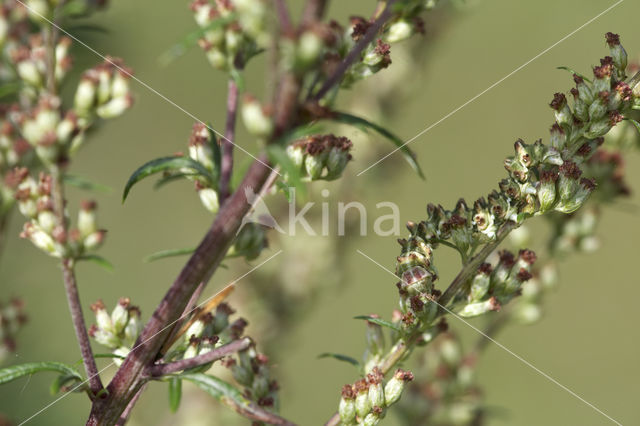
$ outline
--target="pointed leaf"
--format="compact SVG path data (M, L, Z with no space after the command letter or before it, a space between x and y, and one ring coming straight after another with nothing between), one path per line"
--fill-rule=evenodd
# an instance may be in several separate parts
M285 420L272 413L267 412L256 404L248 399L237 389L230 384L216 377L200 373L195 373L191 374L183 374L178 377L190 381L233 410L246 417L253 420L265 422L272 424L275 420L283 422L278 424L288 424Z
M195 248L182 248L180 249L170 249L157 252L150 255L143 260L147 263L166 258L192 254L195 250Z
M171 412L174 413L177 411L180 405L182 392L182 380L178 377L169 379L169 407Z
M565 70L580 77L586 81L590 83L591 83L591 80L582 74L579 73L568 67L564 66L561 66L556 69Z
M22 377L45 371L51 371L74 377L80 380L84 379L78 371L67 365L59 362L35 362L33 363L29 363L11 366L1 369L0 370L0 385L13 381Z
M198 174L190 173L171 173L161 177L153 186L153 190L157 190L166 185L175 181L191 177L198 176Z
M110 193L114 190L110 187L105 185L95 183L88 180L82 177L74 175L64 174L63 179L64 183L85 190L106 193Z
M332 358L336 359L340 361L346 362L357 367L361 364L355 359L349 356L341 354L333 353L323 353L318 356L318 358Z
M156 173L175 170L185 172L181 169L190 169L196 175L204 177L212 184L211 173L202 164L187 157L181 156L174 156L170 157L164 157L153 160L145 164L136 170L131 176L127 182L123 194L123 204L126 199L133 185L145 178Z
M340 123L354 126L359 128L364 131L369 130L373 130L391 141L395 146L399 148L405 159L421 178L425 178L423 173L415 157L415 155L407 146L403 140L383 127L362 118L347 113L339 112L334 112L329 118Z
M110 272L113 272L115 268L114 268L113 264L106 259L98 255L92 254L88 254L82 256L77 259L79 260L83 260L90 261Z
M82 381L82 379L77 377L74 375L61 374L55 379L50 386L50 391L51 395L55 395L59 393L62 388L69 385L69 384ZM82 386L78 386L78 388L74 391L83 391Z
M397 325L388 321L378 318L365 315L362 315L354 317L354 319L358 319L365 320L372 323L392 329L392 330L400 332L401 328Z
M1 86L0 87L0 99L18 92L22 86L20 83L8 83Z
M212 158L214 166L214 170L219 174L222 167L221 166L222 157L221 148L221 142L217 134L213 130L212 132L213 126L209 124L208 128L210 135L210 141L212 152ZM217 174L214 178L215 181L218 181L220 178Z

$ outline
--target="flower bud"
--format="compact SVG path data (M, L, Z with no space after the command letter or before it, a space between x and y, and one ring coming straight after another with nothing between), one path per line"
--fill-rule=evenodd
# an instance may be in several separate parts
M91 310L93 311L96 318L96 323L98 328L106 332L112 333L115 331L111 317L108 313L102 300L98 300L98 301L91 305Z
M206 325L203 319L198 319L192 323L184 334L186 342L189 342L194 337L198 338L201 337L205 329Z
M608 110L608 99L609 91L600 92L588 109L588 113L591 121L598 120L602 118L607 114Z
M379 367L375 367L367 376L369 383L368 396L371 407L383 407L385 402L384 390L382 385L382 381L384 377L382 373L378 368Z
M37 219L41 229L46 233L51 234L54 228L58 222L56 215L52 211L48 210L44 210L40 212L39 211Z
M200 343L200 338L197 337L193 335L191 335L191 336L188 340L188 345L183 354L183 359L187 359L192 358L198 355Z
M273 131L273 123L270 115L266 113L264 109L256 99L250 96L246 96L244 100L241 112L245 126L251 135L262 137L269 137Z
M389 380L385 386L384 390L385 400L385 404L388 408L390 406L399 400L407 382L411 381L415 378L411 372L398 369L395 373L393 377Z
M540 205L540 211L543 213L553 208L556 200L556 182L558 179L558 173L552 170L542 170L540 173L540 179L537 194Z
M550 140L551 146L557 150L561 150L565 147L567 139L567 135L560 125L556 121L550 130Z
M211 135L208 128L202 123L199 122L194 124L191 136L189 142L189 157L205 166L208 170L213 171L215 166L213 160L213 153L211 145Z
M605 35L606 41L610 49L614 64L620 71L624 72L627 66L627 54L623 47L620 45L619 35L609 32Z
M368 395L368 391L369 385L366 379L361 379L355 383L354 387L356 392L355 403L356 412L359 417L363 418L370 412L371 408L370 401Z
M211 188L203 188L198 190L198 194L203 205L207 210L213 213L217 212L219 208L219 200L218 196L217 191Z
M289 158L293 163L295 165L299 168L301 168L304 162L304 149L301 145L297 145L293 144L295 145L290 145L286 147L286 152Z
M367 350L370 354L374 355L382 355L384 350L385 344L383 331L381 326L372 322L368 321L366 323L366 334ZM374 314L370 317L379 318L379 316Z
M93 250L99 248L103 243L105 238L106 232L105 230L99 230L90 234L84 239L83 243L84 247L88 250Z
M318 153L310 154L305 157L305 167L307 172L311 179L311 180L315 180L321 178L324 168L327 157L326 152L320 152Z
M327 175L327 179L334 179L340 177L347 164L351 160L351 156L348 152L338 148L332 148L329 153L326 165L328 173Z
M97 90L97 77L96 73L89 71L83 76L78 85L74 98L74 108L77 114L84 116L89 115L95 105Z
M125 341L128 346L132 347L142 331L143 325L140 318L141 314L138 307L130 307L128 310L128 321L124 329L124 333Z
M524 303L520 303L516 308L514 313L517 320L522 323L527 325L532 324L536 322L541 318L542 314L541 308L537 304L529 302Z
M462 317L473 317L481 315L491 311L498 311L500 308L500 304L495 297L491 297L491 298L487 300L482 302L470 303L466 305L460 310L458 311L458 315Z
M23 231L21 234L21 238L28 238L37 247L47 253L55 257L61 257L62 253L58 244L57 244L49 233L44 232L40 226L31 222L26 222Z
M339 414L342 424L346 425L350 425L354 423L356 419L355 396L354 388L350 385L345 385L342 389L341 398L339 404Z
M377 411L381 411L380 407L374 407L373 406L374 410L365 416L361 423L364 426L373 426L377 425L380 421L381 419L380 415Z
M298 41L297 54L297 62L303 67L307 67L313 64L320 56L324 48L324 43L321 37L313 31L305 31L300 37Z
M16 66L16 69L19 76L22 80L31 85L35 87L42 87L44 79L39 71L37 66L35 62L30 59L20 61Z
M113 358L113 363L117 366L119 367L124 361L124 360L129 354L131 350L129 348L123 347L119 347L113 351L113 354L118 356Z
M123 333L124 329L128 322L128 308L131 301L127 298L121 298L116 306L112 312L111 316L111 320L113 325L114 332L117 334Z
M48 1L46 0L27 0L26 3L27 9L29 13L29 16L34 22L45 23L51 18L52 10Z
M106 331L94 325L89 330L88 334L93 338L100 344L109 348L114 349L120 346L120 340L112 332Z
M386 41L390 43L394 43L406 40L407 39L412 36L414 32L414 28L412 24L405 20L398 20L398 21L390 25L388 32L386 36Z
M562 126L565 125L571 125L573 121L573 115L567 103L565 95L561 93L556 93L550 105L554 111L556 122Z
M602 92L606 92L610 91L611 87L611 79L613 71L613 64L609 61L613 61L611 57L607 57L602 61L601 66L597 66L593 68L594 77L593 88L596 94Z
M492 270L491 264L487 263L483 263L478 269L478 271L472 281L470 289L469 300L473 302L482 300L487 293L489 289L490 277Z
M96 114L101 118L105 119L114 118L119 116L123 114L133 103L133 99L131 95L127 94L127 95L111 99L107 102L96 109Z
M78 220L77 225L82 237L85 238L91 234L97 231L96 216L95 211L96 207L96 203L91 201L86 201L82 203L82 204L78 214Z
M562 200L556 208L556 210L565 213L571 213L578 209L586 200L596 187L595 181L592 179L582 178L577 186L575 192L571 198L566 199Z

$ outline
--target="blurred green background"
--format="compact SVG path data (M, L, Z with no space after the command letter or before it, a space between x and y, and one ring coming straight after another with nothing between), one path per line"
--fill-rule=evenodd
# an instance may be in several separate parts
M422 219L427 201L452 206L460 196L472 200L494 188L505 173L501 162L518 136L529 142L546 136L553 117L547 105L555 91L566 91L572 83L568 73L554 69L562 64L587 73L590 66L607 53L603 36L606 31L618 32L631 58L640 58L640 3L626 0L410 144L427 173L427 182L421 181L402 162L391 158L349 183L350 198L330 202L359 200L372 207L386 199L399 204L403 221ZM195 245L211 221L188 184L175 184L155 193L149 183L137 186L125 205L120 204L120 190L132 170L149 159L185 149L193 119L140 85L135 85L136 106L117 121L106 123L77 157L71 172L114 188L113 193L92 195L71 189L71 206L90 195L98 200L101 225L109 230L108 241L100 253L117 265L112 275L91 264L80 265L78 275L84 308L100 297L112 308L119 296L128 296L148 316L178 272L184 258L146 264L141 259L157 250ZM640 245L640 209L613 207L606 209L600 228L602 248L594 254L574 256L561 265L561 285L547 301L543 320L533 327L511 326L497 337L500 342L625 425L639 424L640 334L635 324L640 289L636 262ZM414 77L403 82L407 95L393 106L393 119L384 123L407 140L615 3L592 0L538 1L480 0L452 13L423 41L427 59L415 65L410 56L392 57L395 65L412 67ZM364 347L364 323L351 319L355 315L375 312L388 317L398 301L393 278L354 251L358 248L392 270L398 250L395 238L347 236L343 272L340 283L318 296L314 308L288 328L283 343L271 342L274 373L281 382L282 414L304 425L322 423L337 407L340 386L356 378L351 366L316 357L326 351L345 353L358 357ZM200 119L221 130L224 122L225 77L210 67L197 47L168 67L159 66L158 56L195 27L186 1L118 1L90 20L108 29L108 33L80 32L76 33L97 51L124 58L139 78ZM58 266L18 237L22 219L13 216L12 236L0 261L0 290L3 299L16 295L25 299L30 320L18 337L18 351L9 363L54 360L72 363L79 360ZM599 425L611 422L495 345L490 345L480 364L479 375L489 405L503 408L489 425ZM52 376L41 375L0 387L0 411L19 421L28 417L54 400L47 390ZM30 425L82 425L90 405L84 396L69 395L30 421ZM178 424L178 417L169 417L165 385L151 385L134 412L135 425ZM366 0L334 1L329 14L343 21L351 14L368 14L375 2ZM252 267L242 260L234 260L214 277L205 294L211 294ZM443 286L456 274L459 262L451 254L437 252L436 262ZM633 190L640 191L640 159L636 152L627 159L627 179ZM264 61L259 59L247 73L248 89L260 94ZM98 62L99 58L76 45L77 72ZM351 168L358 171L369 165L366 155L356 150ZM197 425L229 424L203 411ZM241 131L237 142L255 152L255 144ZM385 80L386 70L365 87L371 91ZM450 324L471 338L473 333L451 318ZM231 297L231 304L248 298L252 295L245 291ZM258 263L277 250L277 243L253 263ZM242 308L239 312L252 323L252 311ZM236 153L239 167L248 161L244 154ZM383 153L392 147L375 138ZM640 198L634 194L627 204L640 205ZM294 8L299 9L303 0L294 0Z

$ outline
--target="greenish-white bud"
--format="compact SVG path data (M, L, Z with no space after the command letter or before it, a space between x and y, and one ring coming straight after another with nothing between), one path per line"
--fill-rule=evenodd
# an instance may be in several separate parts
M619 36L616 34L610 32L606 34L606 40L609 47L614 64L621 72L623 74L627 66L627 54L625 50L620 43Z
M96 76L92 76L93 74L83 77L78 85L74 98L74 108L77 114L85 116L89 114L93 108L96 102L97 86Z
M226 69L228 64L228 60L227 56L224 51L216 47L210 47L206 52L206 57L209 62L215 69L222 70Z
M189 343L183 355L183 359L187 359L192 358L198 355L200 343L200 339L192 336L189 340Z
M407 382L412 381L414 377L411 372L398 369L394 374L394 376L389 380L385 386L384 390L385 400L385 404L388 408L390 406L399 400L405 387Z
M93 311L96 318L96 323L98 328L106 332L113 333L115 331L111 317L108 313L102 300L98 300L98 301L91 305L91 310Z
M135 307L130 307L128 311L128 321L124 329L124 333L125 341L130 347L132 347L142 331L143 325L141 321L141 314L139 308Z
M36 65L34 61L28 59L19 62L16 66L17 73L22 80L31 85L37 87L41 87L43 83L43 78Z
M312 31L305 31L300 37L298 41L297 56L297 61L301 66L306 67L314 63L320 56L324 48L324 44L322 38Z
M117 356L113 358L113 360L114 364L119 367L124 361L124 360L128 355L130 353L130 349L125 347L119 347L113 351L113 354Z
M97 231L96 214L95 215L96 204L95 202L87 201L83 202L78 214L78 220L77 225L81 235L84 238Z
M203 205L209 212L216 213L219 209L219 199L217 191L211 188L203 188L197 191Z
M487 263L483 263L479 268L477 273L473 279L470 289L469 299L474 302L479 301L486 295L489 289L490 282L490 278L492 270L491 264Z
M301 168L304 162L304 155L305 155L303 147L298 145L290 145L286 147L286 152L289 158L297 167Z
M414 28L412 24L405 20L399 20L390 26L386 37L386 41L390 43L394 43L402 41L407 39L412 36L414 32Z
M121 298L116 306L113 310L111 315L111 319L115 333L118 334L123 333L124 329L128 322L128 308L131 301L127 298Z
M369 401L372 407L383 407L385 402L384 390L381 382L377 381L375 383L371 383L369 387L368 393Z
M200 319L194 321L187 330L184 334L186 341L189 342L193 336L194 337L199 338L203 333L205 329L206 325L204 321Z
M93 250L99 248L103 243L105 238L106 232L105 230L98 230L88 235L83 241L84 247L88 250Z
M491 297L491 298L487 300L482 302L472 303L465 305L462 309L458 311L458 315L462 317L473 317L481 315L491 311L496 311L500 309L500 304L495 297Z
M38 223L43 231L49 234L51 233L57 224L57 217L52 211L48 210L44 210L38 213Z
M370 412L372 413L367 414L361 423L364 426L373 426L377 425L380 421L380 415L376 412Z
M273 124L272 119L256 99L248 96L244 100L241 112L245 126L251 135L262 137L269 137L273 131Z
M557 192L556 189L556 182L559 176L558 173L552 170L543 170L540 174L540 179L537 194L540 205L540 211L543 213L553 208L555 204Z
M368 391L369 385L366 379L362 379L357 381L355 385L356 391L355 404L356 412L359 417L363 418L369 413L372 408L370 402L368 395Z
M356 417L355 398L355 393L353 387L350 385L345 385L342 389L342 395L339 404L339 409L338 411L342 424L346 425L350 425L355 424Z
M314 155L307 155L305 158L305 167L308 174L312 180L321 179L324 168L327 156L325 152L321 152Z
M100 117L104 119L114 118L119 116L123 114L133 103L133 99L130 95L127 95L115 98L114 98L104 104L100 106L96 109L96 114Z

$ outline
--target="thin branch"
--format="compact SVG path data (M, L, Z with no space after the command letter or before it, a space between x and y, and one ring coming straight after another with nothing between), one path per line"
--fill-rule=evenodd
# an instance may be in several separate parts
M229 79L228 85L227 106L227 111L225 137L222 141L222 149L221 172L219 189L220 205L230 196L230 184L233 168L233 143L235 139L235 133L237 112L238 100L238 88L236 83L233 79Z
M7 240L6 235L8 231L9 218L10 212L8 211L0 217L0 258L1 258L6 240Z
M307 26L322 19L326 10L328 4L328 0L307 0L302 16L302 25Z
M89 387L91 392L95 397L103 388L91 347L82 309L75 275L73 259L68 258L64 258L61 262L66 295L77 341L79 345L83 362L89 381ZM60 170L56 165L51 169L52 183L52 198L55 212L62 234L66 236L67 230L67 226L64 214L64 192L62 182L62 175Z
M247 338L239 340L236 340L212 350L210 352L190 358L164 364L156 364L148 368L146 375L153 377L159 377L196 367L218 360L226 356L246 349L251 346L251 340Z
M387 3L386 7L379 17L369 28L366 33L358 42L341 63L334 72L325 82L315 95L311 99L318 102L321 99L335 86L341 81L345 73L353 64L361 59L361 54L368 45L377 37L379 32L386 22L391 18L393 6L397 0L391 0Z
M125 426L128 421L135 405L142 394L146 388L145 384L137 393L123 412L115 425L116 426Z
M281 32L286 35L293 35L294 31L288 8L284 0L274 0L276 11L280 25Z

